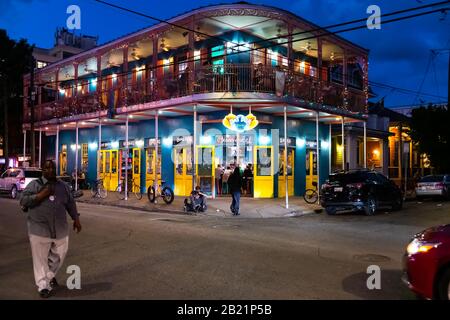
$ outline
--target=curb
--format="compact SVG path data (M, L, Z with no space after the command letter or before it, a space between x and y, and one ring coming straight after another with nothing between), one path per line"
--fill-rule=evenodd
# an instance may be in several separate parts
M152 209L144 207L136 207L138 206L116 204L104 203L91 202L86 200L77 200L77 202L91 204L96 205L107 206L123 208L133 210L145 211L149 212L162 213L168 213L184 215L186 214L184 211L180 210L158 209L156 208Z

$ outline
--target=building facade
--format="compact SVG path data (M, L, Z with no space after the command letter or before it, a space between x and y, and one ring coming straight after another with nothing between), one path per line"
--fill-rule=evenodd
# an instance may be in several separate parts
M331 169L331 126L336 123L354 123L367 121L368 85L368 51L340 37L327 33L317 26L289 12L271 7L241 3L204 7L170 19L170 25L163 23L142 30L47 66L36 72L39 96L34 116L47 150L41 159L56 159L60 175L74 171L85 170L88 180L102 178L108 190L115 190L126 174L144 191L156 178L173 187L176 195L188 195L195 185L201 185L202 189L215 195L215 167L220 164L226 167L237 163L243 167L251 163L253 171L253 197L272 197L303 194L305 188L312 188L313 181L325 181ZM31 110L24 103L24 130L29 130ZM24 76L25 91L29 90L29 76Z

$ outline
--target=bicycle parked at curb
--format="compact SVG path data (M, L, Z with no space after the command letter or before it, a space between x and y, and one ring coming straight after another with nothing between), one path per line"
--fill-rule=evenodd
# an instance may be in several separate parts
M93 184L93 185L91 189L91 193L93 198L100 198L105 199L107 196L107 191L104 186L103 181L103 179L97 179Z
M309 204L313 204L317 202L318 200L318 196L319 196L317 187L318 185L318 183L314 181L312 184L314 187L314 189L307 189L304 194L303 196L306 203L307 202Z
M132 178L134 179L127 181L129 182L127 188L128 188L127 193L127 199L130 193L130 190L134 193L135 197L139 200L141 200L143 196L140 185L136 184L136 179ZM125 198L125 179L121 179L121 183L117 186L116 191L120 200L124 200Z
M150 185L147 191L147 195L150 202L152 203L156 203L158 197L161 197L166 204L170 204L173 202L174 198L174 193L172 189L168 186L165 186L165 181L163 180L160 182L162 183L157 185L157 189L155 193L154 183Z

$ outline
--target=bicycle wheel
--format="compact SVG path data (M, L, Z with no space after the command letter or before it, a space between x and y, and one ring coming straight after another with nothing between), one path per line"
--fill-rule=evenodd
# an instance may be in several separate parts
M98 195L101 197L99 198L105 199L107 196L107 191L104 187L102 183L98 185Z
M140 186L136 185L134 185L133 188L134 194L138 200L141 200L143 195L142 194Z
M307 189L304 194L304 200L309 204L313 204L317 202L318 198L318 194L316 190L311 189Z
M125 188L123 186L119 185L118 185L116 189L116 194L117 196L120 200L124 200L125 198Z
M173 190L169 187L164 187L162 191L162 195L161 195L163 199L166 204L170 204L172 203L174 199L174 195Z
M98 193L98 185L96 184L94 184L91 189L91 193L92 197L96 197L96 196Z
M155 190L153 186L149 186L148 191L147 189L147 194L148 200L152 203L154 203L155 199Z

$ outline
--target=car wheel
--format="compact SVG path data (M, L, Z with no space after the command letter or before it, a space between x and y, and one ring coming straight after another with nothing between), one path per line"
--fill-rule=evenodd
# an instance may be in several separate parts
M442 300L450 300L450 267L446 267L448 268L443 272L439 278L437 285L437 299Z
M328 206L330 207L326 207L325 210L328 215L335 215L337 211L335 207L334 207Z
M369 196L367 200L366 204L364 208L364 213L367 215L374 215L377 209L377 201L374 196Z
M403 205L403 200L400 195L399 197L395 199L392 205L392 210L397 211L402 209Z
M10 192L10 195L12 199L16 199L17 197L17 187L15 186L13 186Z

